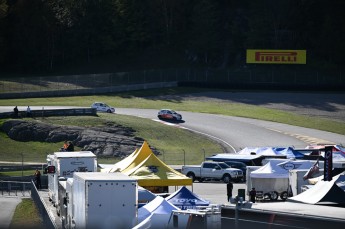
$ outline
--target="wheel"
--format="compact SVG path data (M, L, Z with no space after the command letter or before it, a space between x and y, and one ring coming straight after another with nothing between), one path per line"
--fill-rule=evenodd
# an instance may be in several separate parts
M229 183L231 179L231 176L227 174L226 173L223 177L223 179L222 179L224 183Z
M191 178L194 183L195 180L195 174L193 173L189 173L188 172L187 177Z
M158 117L157 115L158 119L162 119L162 118L159 114Z
M107 109L107 113L111 113L111 112L110 108L108 111Z
M283 200L286 200L288 197L288 193L285 191L280 194L280 198Z
M271 199L271 195L269 193L265 193L263 196L263 198L267 200L267 199Z
M277 200L279 196L278 193L279 192L274 191L273 190L270 194L270 200Z

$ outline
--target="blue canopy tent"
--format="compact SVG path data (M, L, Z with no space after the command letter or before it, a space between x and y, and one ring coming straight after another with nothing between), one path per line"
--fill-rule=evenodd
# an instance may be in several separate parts
M198 196L192 192L184 186L183 187L176 191L176 192L165 198L168 202L179 208L183 210L190 209L196 209L197 206L207 206L211 203L210 202L203 199Z

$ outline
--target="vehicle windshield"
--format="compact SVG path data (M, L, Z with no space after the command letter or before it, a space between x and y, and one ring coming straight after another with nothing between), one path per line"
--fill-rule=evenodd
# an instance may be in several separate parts
M223 163L219 163L219 166L223 169L231 168L231 167L227 165L228 164L221 162Z

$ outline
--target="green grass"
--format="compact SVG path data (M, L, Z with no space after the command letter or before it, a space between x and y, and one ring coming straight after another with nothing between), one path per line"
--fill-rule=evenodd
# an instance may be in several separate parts
M32 228L43 229L44 227L41 219L39 215L38 210L32 199L24 198L23 198L21 203L18 204L15 211L10 227L10 229L23 228Z
M220 145L213 141L201 135L197 135L190 131L178 128L173 128L151 120L123 115L115 115L102 113L97 116L82 116L78 117L74 116L64 117L49 117L43 119L39 118L35 120L58 125L69 125L88 127L104 125L109 122L115 123L127 127L132 127L135 131L135 135L144 139L152 146L162 153L158 156L165 162L171 164L196 164L200 163L204 160L204 156L208 156L218 152L222 152ZM46 155L57 151L62 146L63 142L57 143L35 142L20 142L10 139L5 133L1 133L2 137L0 140L0 144L9 146L5 148L0 148L0 156L2 161L21 161L22 154L25 162L46 162ZM122 158L106 158L98 157L98 163L115 163ZM80 151L80 148L75 149Z

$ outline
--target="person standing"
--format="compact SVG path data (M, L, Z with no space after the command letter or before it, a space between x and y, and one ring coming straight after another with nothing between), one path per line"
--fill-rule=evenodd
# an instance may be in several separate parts
M27 117L31 117L31 109L28 105L27 109L26 114Z
M249 192L250 199L252 203L255 203L256 197L256 192L255 188L251 188L253 189Z
M17 106L15 106L14 110L13 108L14 112L14 117L17 118L18 116L19 111L18 110Z
M40 189L41 187L41 174L39 170L37 168L34 174L34 178L35 184L37 189Z
M233 183L231 181L230 179L227 185L227 194L228 202L230 202L230 200L232 197Z

